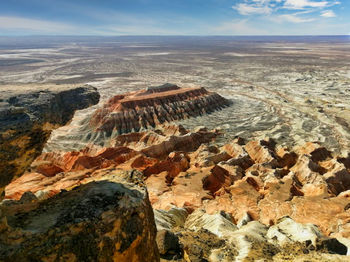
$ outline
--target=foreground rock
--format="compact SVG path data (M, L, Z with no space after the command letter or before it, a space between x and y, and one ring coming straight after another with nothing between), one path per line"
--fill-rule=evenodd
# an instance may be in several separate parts
M0 101L0 199L4 187L11 182L12 179L21 175L31 163L40 153L52 130L69 122L73 116L75 110L82 109L98 103L99 99L99 95L95 87L90 86L70 87L66 86L28 85L23 86L1 86L0 91L2 93Z
M149 202L146 188L142 183L142 179L137 172L130 173L105 170L101 180L88 183L80 186L70 191L63 192L47 200L39 201L35 198L22 197L21 201L5 201L2 205L3 210L7 215L8 225L0 227L0 261L126 261L158 261L159 259L156 243L156 229L153 216L153 211Z

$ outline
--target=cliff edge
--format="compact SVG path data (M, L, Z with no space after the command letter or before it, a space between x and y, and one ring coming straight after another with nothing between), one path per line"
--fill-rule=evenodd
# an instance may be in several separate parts
M12 179L21 175L31 163L40 153L52 130L69 122L73 116L76 110L82 109L98 103L100 96L95 87L86 85L74 87L49 85L18 85L14 86L4 86L0 87L1 96L0 101L0 200L4 186L10 183Z

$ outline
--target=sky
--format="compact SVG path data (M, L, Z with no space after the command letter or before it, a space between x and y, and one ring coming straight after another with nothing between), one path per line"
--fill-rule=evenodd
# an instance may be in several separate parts
M350 0L0 0L0 36L15 35L104 35L108 36L125 35L350 35Z

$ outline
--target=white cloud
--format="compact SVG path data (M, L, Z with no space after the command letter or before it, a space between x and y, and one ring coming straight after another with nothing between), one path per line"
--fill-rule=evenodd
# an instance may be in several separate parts
M76 30L77 28L71 25L63 23L49 21L36 19L18 17L10 16L0 16L0 29L9 30L13 30L30 31L30 33L52 33L52 34L65 32L68 34Z
M326 10L322 12L321 15L323 17L329 18L336 17L335 13L331 10Z
M240 14L244 15L259 14L269 14L273 11L272 10L269 6L265 5L257 4L259 5L251 5L243 3L241 3L234 6L232 7L237 10Z
M328 1L322 1L304 0L286 0L284 4L284 8L291 9L296 9L315 8L322 8L326 7L330 5L330 2Z
M235 5L231 7L236 10L237 10L239 14L246 16L253 15L258 15L263 18L280 23L282 22L299 23L303 23L315 21L319 14L323 17L331 18L336 16L334 12L328 8L335 5L340 4L340 2L336 0L241 0Z
M84 25L83 26L50 21L48 20L35 19L22 17L10 16L0 16L0 34L4 32L8 34L14 35L18 34L23 35L43 34L48 35L149 35L154 34L158 35L179 34L186 34L186 32L182 32L166 29L168 28L163 28L154 22L146 21L142 25L141 21L136 19L132 20L132 18L127 16L124 17L122 22L117 21L106 24L106 23L102 26L94 26L92 27Z
M285 21L295 23L300 23L311 22L315 20L316 19L310 18L305 18L301 17L296 14L282 14L284 15L280 15L276 18L280 20L280 22L281 22Z

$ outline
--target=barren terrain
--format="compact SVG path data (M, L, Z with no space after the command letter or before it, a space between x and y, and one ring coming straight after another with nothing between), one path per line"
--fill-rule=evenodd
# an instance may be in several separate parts
M280 143L289 145L302 144L306 141L319 141L331 150L346 151L350 149L350 42L348 37L150 37L116 37L97 38L91 37L33 38L26 39L0 38L0 84L29 83L79 84L88 83L97 87L102 97L101 104L110 96L168 82L184 86L202 86L232 100L233 106L206 116L179 121L187 128L204 125L210 128L218 127L226 130L225 135L221 137L222 143L237 135L247 138L261 138L267 136L275 139ZM85 119L97 106L77 113L71 124L55 131L46 147L47 151L58 149L69 150L84 147L81 143L70 138Z

